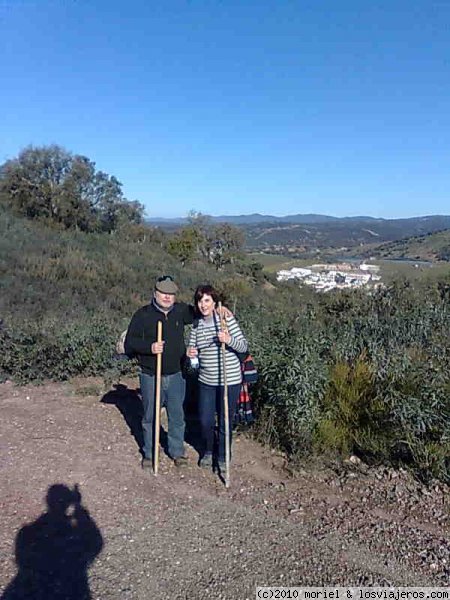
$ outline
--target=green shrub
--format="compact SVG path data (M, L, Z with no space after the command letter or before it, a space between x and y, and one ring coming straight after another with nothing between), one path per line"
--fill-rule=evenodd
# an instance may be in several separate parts
M9 378L20 382L50 380L64 380L76 376L104 375L112 370L119 372L130 367L125 363L119 364L114 357L114 346L119 332L108 323L100 319L94 319L81 323L74 322L64 323L50 320L43 323L23 323L21 331L13 330L3 327L0 331L0 376L3 380Z
M389 444L389 431L386 427L387 420L386 407L378 398L373 367L363 354L352 364L340 362L331 367L330 374L325 393L321 403L321 415L318 421L314 439L314 447L319 451L337 453L341 456L347 456L355 452L364 456L370 456L385 457L388 452Z
M412 287L404 281L370 295L361 292L310 296L290 287L270 299L243 311L242 318L261 376L255 395L258 418L257 428L259 437L293 454L317 452L339 457L355 452L371 462L408 466L423 478L434 476L447 480L450 472L448 449L450 426L450 339L450 307L442 288L433 284Z

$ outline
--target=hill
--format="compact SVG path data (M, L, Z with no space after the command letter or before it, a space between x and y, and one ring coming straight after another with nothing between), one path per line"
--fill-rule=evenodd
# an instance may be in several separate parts
M237 225L243 225L259 223L319 223L339 220L339 218L331 216L315 214L300 214L283 216L265 215L256 213L244 215L230 215L212 216L208 215L208 219L212 222L225 222ZM188 222L188 218L150 218L146 220L151 224L174 225L184 224ZM366 219L366 217L357 217L357 219Z
M194 257L183 266L180 260L169 253L167 247L170 235L158 228L131 224L113 233L90 233L62 229L18 216L0 205L0 317L8 317L35 320L45 317L65 320L89 317L100 314L117 320L127 318L139 306L147 301L152 291L155 278L162 273L170 273L181 283L180 300L190 300L197 285L203 281L209 281L224 289L230 278L235 282L239 266L246 272L246 263L232 264L229 271L226 267L220 271L207 261ZM240 273L240 277L252 285L251 279Z
M134 310L149 301L156 276L164 272L174 275L181 286L180 299L190 300L197 284L208 281L220 288L243 329L261 375L253 395L262 439L293 457L329 453L340 458L354 452L379 464L407 465L425 479L436 477L444 481L450 480L447 440L450 306L448 278L413 283L401 281L368 294L363 289L322 295L291 282L266 285L259 265L236 259L219 269L197 254L177 257L168 253L172 240L193 246L203 238L171 236L159 228L137 225L120 228L112 234L63 230L17 217L0 209L0 319L0 381L66 380L76 376L100 375L110 379L133 371L133 363L114 359L116 337L125 329ZM433 397L433 410L429 411L429 399Z
M279 216L256 213L251 214L233 215L221 215L217 216L211 215L206 215L211 222L225 222L242 225L260 223L295 223L312 224L345 221L349 222L353 221L362 222L384 222L390 219L380 218L365 215L340 217L311 213L313 214L298 214ZM165 218L151 217L146 220L152 224L175 224L175 225L187 223L189 219L183 217ZM450 219L450 217L435 215L430 216L406 218L392 220L399 221L441 219Z
M319 224L312 223L307 225L295 223L249 225L245 227L248 248L269 251L275 249L293 251L313 252L318 249L323 249L344 251L350 248L357 248L365 245L397 240L407 237L427 234L450 227L450 217L432 216L407 219L383 220L374 220L370 221L355 219L341 219Z
M383 259L405 259L427 261L450 261L450 228L446 230L408 238L378 245L371 248L363 255Z
M450 228L450 216L435 215L402 219L381 219L363 216L338 218L324 215L293 215L278 217L267 215L254 214L250 215L208 217L209 223L228 222L243 229L246 237L246 247L250 250L258 250L285 254L314 255L318 250L333 253L357 251L364 251L364 246L399 240L415 236L420 236ZM168 230L174 230L187 223L187 219L151 219L147 222Z

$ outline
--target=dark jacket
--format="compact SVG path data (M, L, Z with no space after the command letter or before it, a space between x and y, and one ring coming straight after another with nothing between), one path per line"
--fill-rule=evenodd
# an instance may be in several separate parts
M162 338L165 343L162 358L162 374L166 375L180 372L185 357L184 326L193 322L194 314L194 308L184 303L175 303L170 311L166 315L156 307L154 302L137 310L131 320L125 340L125 353L130 357L137 357L143 372L154 376L156 369L156 355L151 353L151 346L157 339L157 322L162 321Z

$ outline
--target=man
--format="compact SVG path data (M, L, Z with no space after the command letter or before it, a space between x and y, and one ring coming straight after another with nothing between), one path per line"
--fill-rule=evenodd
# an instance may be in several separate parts
M185 423L183 405L185 394L185 381L181 372L182 362L185 357L184 326L193 323L194 311L192 306L175 301L178 287L171 276L165 275L157 279L151 303L137 310L131 320L125 340L125 353L129 356L136 356L141 368L140 383L144 412L142 422L144 443L142 467L146 470L152 469L153 455L153 442L156 372L156 355L162 353L161 405L166 407L168 419L168 451L176 466L180 467L186 465L187 459L184 454L184 443ZM157 322L162 321L163 342L157 343Z

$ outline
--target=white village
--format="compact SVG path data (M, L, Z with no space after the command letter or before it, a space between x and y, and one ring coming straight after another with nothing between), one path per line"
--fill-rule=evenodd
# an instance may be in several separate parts
M277 281L297 281L300 283L311 286L318 291L325 292L335 289L370 287L380 286L381 277L378 273L381 268L377 265L362 263L357 266L349 263L340 263L336 264L314 264L308 267L294 267L289 270L281 270L277 272Z

